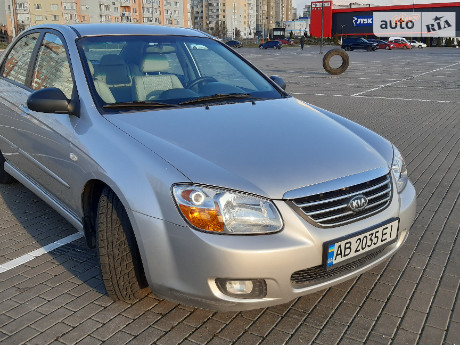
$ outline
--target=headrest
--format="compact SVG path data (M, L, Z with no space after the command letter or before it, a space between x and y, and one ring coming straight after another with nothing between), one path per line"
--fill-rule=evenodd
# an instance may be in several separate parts
M146 54L151 53L171 53L175 51L175 47L174 47L170 45L164 45L160 44L162 45L149 46L144 50Z
M141 72L145 73L154 72L161 72L168 71L169 69L169 63L166 57L166 56L158 54L147 54L142 62L141 67Z
M105 76L105 81L108 86L131 86L132 82L130 76L129 69L123 58L117 55L113 54L109 54L103 56L97 69L98 73L96 74L99 75Z
M111 66L121 65L125 65L126 64L123 58L115 54L109 54L102 56L102 57L100 61L100 65Z

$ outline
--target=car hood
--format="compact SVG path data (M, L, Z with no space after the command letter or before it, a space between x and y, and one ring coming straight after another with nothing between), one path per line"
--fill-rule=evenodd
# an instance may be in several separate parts
M388 168L388 161L378 151L362 138L322 112L294 98L282 99L209 106L162 110L106 115L106 119L136 140L149 148L179 170L193 182L244 191L275 199L281 199L286 192L300 188L380 168Z

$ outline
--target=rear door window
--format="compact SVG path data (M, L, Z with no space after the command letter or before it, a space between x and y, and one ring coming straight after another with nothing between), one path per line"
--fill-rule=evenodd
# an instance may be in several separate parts
M2 72L2 76L24 85L26 84L27 73L32 54L40 34L38 33L32 33L20 39L15 45L9 53L5 61Z

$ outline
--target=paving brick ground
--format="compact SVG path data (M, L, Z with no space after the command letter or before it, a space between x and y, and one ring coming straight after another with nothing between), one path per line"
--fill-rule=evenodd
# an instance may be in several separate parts
M406 158L411 179L416 187L418 199L417 217L406 244L393 258L361 276L324 291L303 297L284 305L239 313L217 313L176 304L148 296L134 304L114 303L105 294L95 252L87 249L82 238L8 271L0 274L0 343L5 344L168 344L345 344L460 344L460 306L458 302L460 269L460 245L458 239L460 219L460 94L460 50L440 48L406 51L350 52L351 66L342 76L330 76L324 72L317 48L307 47L303 52L295 48L270 51L243 48L238 51L269 75L278 74L287 81L288 91L298 98L345 116L370 128L394 142ZM75 232L68 223L21 185L0 186L0 265Z

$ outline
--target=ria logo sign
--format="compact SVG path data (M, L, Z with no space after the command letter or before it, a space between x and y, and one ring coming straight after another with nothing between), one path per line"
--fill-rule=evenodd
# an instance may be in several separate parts
M430 37L455 37L456 17L456 12L374 12L373 30L375 35L383 37L399 36Z
M456 12L433 12L431 13L422 13L422 36L427 37L456 37L456 30L455 32L456 25Z

